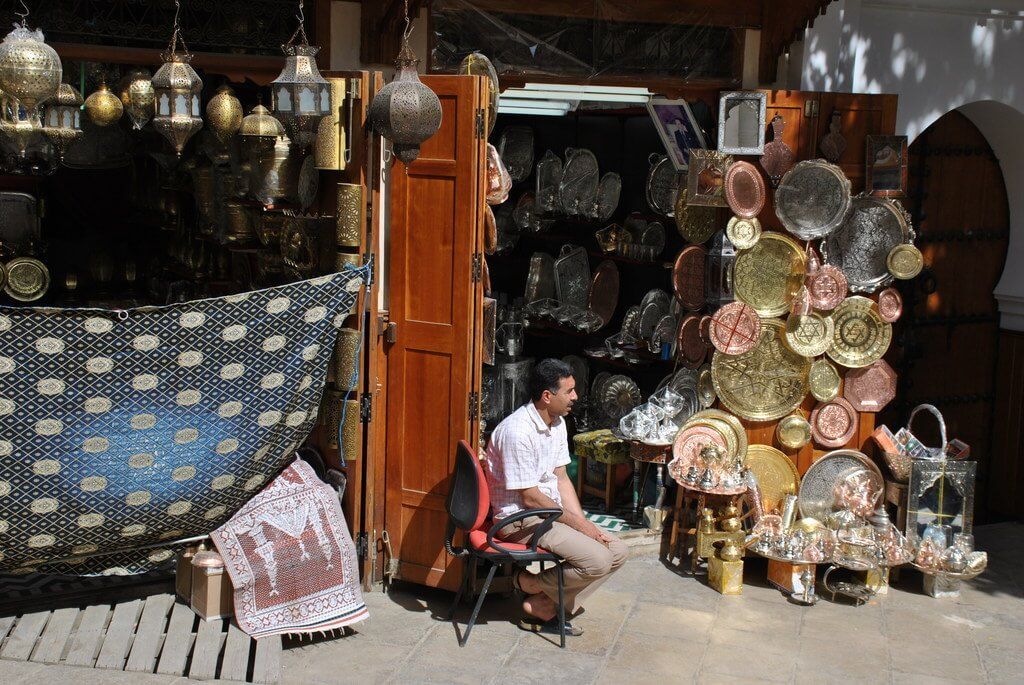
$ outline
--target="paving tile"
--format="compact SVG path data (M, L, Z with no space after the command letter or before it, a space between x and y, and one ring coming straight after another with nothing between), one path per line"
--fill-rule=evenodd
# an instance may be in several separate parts
M597 677L602 666L603 657L587 654L574 654L561 650L551 649L539 650L529 640L523 640L516 648L508 661L499 671L492 682L497 683L516 683L516 685L550 685L552 681L571 685L592 683Z
M917 673L898 671L891 671L891 681L893 685L963 685L964 681L957 679L946 678L927 673ZM977 680L973 682L983 682L983 680Z
M836 603L820 597L818 603L805 611L800 631L801 636L814 637L825 635L840 635L861 639L870 640L875 637L885 635L884 611L878 603L855 606L845 603Z
M800 640L796 679L798 683L831 682L886 683L889 679L889 644L885 637L877 632L872 635L859 635L855 646L849 645L850 636L841 632L824 631L816 635L805 634ZM842 646L836 643L841 639Z
M714 609L710 611L650 602L638 602L624 625L624 633L630 635L667 636L690 640L706 641L716 615Z
M894 641L890 650L891 664L894 671L913 674L921 674L964 681L977 681L983 678L984 672L973 642L968 634L957 638L949 638L935 633L930 625L924 624L918 627L917 639L910 639L905 635L903 640Z
M791 603L781 598L775 601L764 601L738 596L723 597L713 629L716 632L720 630L736 630L771 635L787 634L794 635L798 634L802 615L806 608Z
M1010 629L994 628L978 630L973 633L974 640L980 653L982 662L990 680L1015 680L1019 683L1024 676L1024 631Z
M765 632L761 639L752 639L749 633L731 630L715 629L712 634L710 644L705 654L702 669L707 672L729 677L728 683L738 678L774 682L789 682L794 677L798 654L797 639L795 635L776 635Z
M667 635L659 637L629 634L621 636L607 662L607 667L611 669L631 671L638 676L655 676L676 680L694 677L698 671L706 646L705 641L686 640Z
M359 684L385 682L403 664L409 650L402 646L379 643L368 640L350 640L341 638L336 640L321 643L306 649L288 649L283 651L281 659L282 685Z

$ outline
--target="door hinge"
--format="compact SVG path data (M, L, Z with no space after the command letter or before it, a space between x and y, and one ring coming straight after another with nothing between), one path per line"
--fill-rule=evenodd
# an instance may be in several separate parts
M480 399L478 391L471 391L469 394L468 401L469 405L468 409L470 421L476 421L479 417L479 409Z
M478 252L473 255L472 262L472 281L475 283L479 283L482 278L482 263L483 257L481 253Z
M362 532L356 535L355 544L357 558L361 559L365 559L368 551L368 533Z
M819 116L820 106L820 102L817 100L807 100L804 105L804 111L805 117L814 118Z
M484 139L485 123L485 110L479 108L476 113L475 126L475 135L477 139Z
M360 419L361 423L367 424L371 422L372 418L372 395L366 394L360 398Z

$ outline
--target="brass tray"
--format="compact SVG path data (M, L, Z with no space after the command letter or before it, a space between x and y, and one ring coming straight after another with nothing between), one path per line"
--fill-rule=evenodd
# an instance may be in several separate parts
M761 494L762 504L765 512L779 511L786 495L796 494L799 489L800 479L797 467L787 455L775 448L768 445L754 444L747 448L745 464L756 476Z
M797 242L781 233L766 231L752 248L739 252L734 265L733 274L735 298L749 305L762 317L778 316L788 312L793 299L802 284L806 269L806 255Z
M715 351L712 364L712 377L718 398L726 408L743 418L754 421L765 421L777 419L788 414L800 405L808 392L808 376L811 360L801 356L789 349L784 342L784 324L776 319L762 320L761 338L757 346L749 352L734 357Z
M852 368L858 368L868 366L882 357L888 349L892 338L892 325L883 321L875 308L873 300L862 296L852 296L843 301L831 315L834 323L833 346L827 350L828 356L837 363Z
M915 236L909 216L898 201L861 194L852 200L852 209L845 221L820 244L824 263L839 267L846 276L850 292L874 292L892 282L893 277L889 270L887 260L890 251L898 245L912 242Z
M775 209L778 217L788 231L802 240L814 240L828 235L840 227L846 218L851 206L851 184L839 167L822 160L805 160L797 164L785 173L775 193Z
M739 419L734 415L718 409L706 409L694 414L690 419L716 419L730 426L736 439L736 454L745 455L748 449L748 441L745 429Z

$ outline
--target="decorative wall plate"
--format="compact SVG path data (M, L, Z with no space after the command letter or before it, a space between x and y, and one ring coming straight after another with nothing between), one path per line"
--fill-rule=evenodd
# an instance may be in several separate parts
M908 280L918 276L924 267L923 256L918 248L911 244L900 244L891 249L887 257L887 266L890 273L896 278L902 280Z
M622 327L622 331L634 337L638 337L640 314L640 309L639 305L631 305L626 311L623 318Z
M716 217L717 213L714 207L695 205L691 206L687 204L688 190L682 187L677 196L674 219L679 233L687 242L694 244L703 244L713 236L717 229L716 224Z
M4 290L11 298L23 302L30 302L40 299L48 290L50 283L50 272L44 263L31 257L18 257L7 262L6 267L7 280Z
M807 285L811 300L811 304L820 311L830 311L840 304L846 297L848 293L848 283L845 274L836 266L827 264L819 267L807 277Z
M895 397L897 378L896 373L886 361L879 360L868 366L850 371L846 374L843 386L843 397L859 412L879 412Z
M727 206L725 194L725 176L733 161L732 156L723 154L714 150L703 150L695 149L690 151L690 161L688 170L687 187L688 204L721 207Z
M814 240L828 235L840 227L846 218L851 206L851 184L840 168L823 160L806 160L797 164L786 173L775 193L775 209L778 217L788 231L802 240Z
M851 211L843 224L821 243L822 256L825 263L834 265L842 270L848 281L851 292L872 292L891 283L892 278L887 261L890 251L898 245L912 242L916 235L910 225L909 216L898 201L880 198L862 194L854 198Z
M704 409L711 407L717 399L717 395L715 391L712 374L712 369L710 363L704 363L698 370L698 396L701 407Z
M504 129L499 140L498 150L506 168L514 181L521 181L528 177L533 168L534 150L534 134L533 129L528 127L511 126Z
M736 216L745 219L755 218L760 213L764 206L766 198L766 191L764 182L759 171L750 162L740 161L731 165L726 173L724 191L727 204Z
M810 312L805 314L791 314L786 321L785 339L788 346L795 352L805 357L812 358L825 353L833 344L834 332L832 319L815 312Z
M527 304L544 299L551 299L555 297L554 259L551 255L541 252L536 252L531 257L524 298Z
M513 182L497 150L492 144L487 143L487 184L485 198L487 205L499 205L505 202L508 198Z
M756 477L760 492L764 511L768 513L779 511L786 496L795 494L799 491L800 480L797 468L786 454L768 445L756 444L749 446L746 453L745 466L751 470Z
M757 218L742 218L733 216L727 224L726 235L736 249L749 249L755 246L760 239L762 233L761 224Z
M857 467L866 468L881 477L881 472L872 460L859 451L851 449L839 449L824 455L814 462L804 474L798 496L798 509L802 518L813 518L819 521L825 522L833 510L835 488L841 478L850 468Z
M733 279L736 298L750 305L762 317L778 316L788 312L793 299L803 282L806 266L805 254L798 243L778 232L764 232L755 246L739 253L734 264Z
M810 360L795 353L783 343L784 323L775 319L762 320L761 338L757 346L747 353L731 356L716 352L711 363L715 391L724 406L741 417L755 421L775 420L791 412L801 404L807 393Z
M878 300L878 309L880 318L887 323L893 323L899 319L902 313L903 304L901 296L897 290L893 288L886 288L879 293Z
M694 414L693 419L715 419L730 427L736 440L736 455L744 456L748 449L748 442L746 432L740 420L735 416L727 412L717 409L706 409Z
M812 412L810 419L811 431L814 441L824 447L841 447L851 440L856 433L859 423L857 412L849 402L841 397L837 397L829 402L816 406Z
M610 322L618 303L620 284L620 276L616 263L610 260L605 260L599 264L594 273L589 290L589 309L598 315L602 321L602 325L606 325Z
M676 355L678 360L689 368L694 369L700 366L704 361L707 355L707 346L700 335L700 317L694 314L689 314L680 321L676 335Z
M665 291L658 288L653 288L645 294L641 301L641 308L645 306L648 303L655 302L667 312L670 306L671 296Z
M637 326L637 337L644 340L649 340L662 317L667 314L668 308L657 301L652 300L641 305L639 319Z
M595 202L590 216L600 221L608 221L617 209L619 203L622 185L621 177L616 172L609 172L600 177Z
M750 351L759 343L761 332L761 319L750 306L740 302L733 302L723 306L712 316L709 333L710 341L719 352L728 355L739 355Z
M649 159L651 166L647 176L646 189L646 200L652 210L665 216L672 217L674 214L677 197L685 182L684 175L675 169L670 159L663 155L651 155Z
M818 402L829 402L837 396L841 385L841 378L837 369L827 359L821 358L813 361L810 368L808 381L811 393Z
M889 348L892 336L892 325L883 321L875 309L873 301L863 296L853 296L843 301L831 315L834 323L833 345L827 352L829 357L838 363L851 368L865 367L881 358Z
M765 144L763 153L759 161L769 178L772 187L777 187L785 173L793 166L794 154L792 150L783 140L783 133L785 126L785 119L780 115L776 113L771 122L771 127L773 131L773 139Z
M561 158L548 149L536 165L535 190L535 203L540 213L548 213L554 211L560 207L559 200L559 186L561 182L563 165Z
M563 254L554 262L555 287L556 297L562 305L571 305L580 309L587 309L591 277L588 254L583 247L572 247L567 250L563 248Z
M458 73L486 77L488 81L487 93L488 97L487 118L488 123L487 130L488 136L492 132L497 121L500 90L498 75L490 59L480 52L473 52L463 58L459 66Z
M784 447L791 450L798 450L808 444L812 438L810 425L807 419L801 414L795 413L781 419L776 427L776 437L779 443Z
M604 414L614 421L618 421L641 402L641 393L635 381L624 375L610 376L602 386L599 401Z
M562 176L559 186L559 203L563 212L570 215L584 215L588 213L596 200L599 181L599 171L597 159L590 150L578 148L566 148L566 161L563 167Z
M688 310L694 311L702 308L705 303L705 290L706 282L705 273L707 254L707 250L699 245L688 245L681 250L674 264L672 275L674 292L680 303Z
M661 349L664 344L673 345L675 342L675 338L677 330L677 320L670 314L665 314L658 322L648 342L648 350L653 354L660 354Z
M653 247L659 255L664 248L666 239L665 229L662 224L656 220L648 223L642 231L638 242L642 245Z

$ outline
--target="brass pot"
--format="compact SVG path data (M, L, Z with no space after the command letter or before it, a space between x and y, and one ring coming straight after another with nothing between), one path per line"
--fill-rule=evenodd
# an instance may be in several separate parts
M361 243L364 222L363 218L364 202L362 185L356 184L338 183L336 234L336 243L338 247L359 247Z
M274 147L259 165L258 181L254 190L255 198L266 205L270 205L296 199L298 192L298 178L301 155L297 153L286 136L279 136L276 141Z
M739 509L734 505L731 504L724 508L722 514L723 517L720 524L722 530L728 532L735 532L741 529L741 523L739 517Z
M731 538L725 540L718 552L718 557L724 561L737 561L743 558L743 551L740 545L733 539Z
M338 332L338 336L334 356L335 386L344 391L355 390L358 386L358 377L356 376L358 359L358 348L360 340L360 331L347 328L341 328Z

